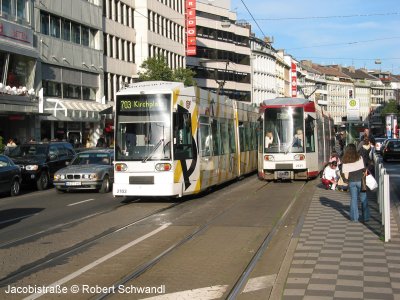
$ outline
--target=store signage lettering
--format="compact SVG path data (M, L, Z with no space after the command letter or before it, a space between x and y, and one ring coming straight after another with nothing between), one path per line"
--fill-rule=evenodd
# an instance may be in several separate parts
M19 41L25 43L32 44L33 42L33 35L32 30L28 29L25 28L17 24L14 24L3 21L0 21L0 36L6 37L11 39L15 41Z
M148 110L152 110L157 111L164 110L164 103L154 100L144 99L146 100L121 100L120 103L120 111L136 111L145 109Z
M194 0L186 0L185 10L186 14L186 55L189 56L196 56L197 54L196 41L196 1Z

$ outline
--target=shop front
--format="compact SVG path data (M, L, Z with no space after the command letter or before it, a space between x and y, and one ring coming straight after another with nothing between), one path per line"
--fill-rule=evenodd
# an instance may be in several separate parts
M97 141L103 134L103 129L101 123L101 116L99 112L107 108L107 105L89 101L65 100L50 98L45 99L44 110L49 116L41 118L40 129L41 140L61 140L68 141L76 147L92 147L96 146Z

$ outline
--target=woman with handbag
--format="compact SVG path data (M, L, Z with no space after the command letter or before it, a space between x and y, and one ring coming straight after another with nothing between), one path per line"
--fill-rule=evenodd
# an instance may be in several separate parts
M362 218L364 222L368 222L370 216L366 194L365 183L363 188L362 182L365 181L365 167L363 159L357 151L357 147L353 144L349 144L346 148L343 156L342 163L343 161L342 169L343 173L347 175L351 197L350 208L350 219L354 222L358 222L359 217L358 206L358 197L361 201L362 213Z

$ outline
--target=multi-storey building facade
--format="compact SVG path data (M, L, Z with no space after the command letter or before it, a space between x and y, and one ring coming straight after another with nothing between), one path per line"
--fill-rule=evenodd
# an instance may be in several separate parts
M43 98L43 111L47 116L41 117L40 134L40 139L64 139L80 145L90 140L93 144L103 132L100 126L100 117L99 112L107 107L105 103L103 81L103 46L102 3L98 0L89 1L79 0L62 1L36 0L34 11L35 19L34 28L37 37L38 63L38 75L41 79L41 90L39 98Z
M197 0L196 12L197 52L196 56L191 56L187 58L187 67L192 69L196 73L195 78L198 86L213 91L218 91L233 99L237 100L251 102L251 74L250 55L251 53L249 43L250 29L247 24L238 24L236 21L236 13L229 11L229 1L219 0L211 1Z
M334 120L335 125L339 125L346 120L347 114L347 101L349 100L350 90L353 90L353 83L351 77L345 74L336 68L331 66L324 66L313 64L312 67L325 75L327 86L327 110Z
M125 83L131 83L137 74L137 68L135 56L136 40L135 20L134 15L135 11L134 6L134 1L106 0L103 3L102 13L103 17L103 41L104 45L103 50L103 61L102 68L104 71L104 95L106 100L114 102L115 94L121 87Z
M23 1L12 0L1 2L0 11L0 136L4 138L17 138L20 142L40 135L39 112L39 103L35 94L39 87L39 78L37 74L37 62L38 54L36 48L37 41L35 37L33 28L35 19L34 14L34 5L33 1Z
M276 76L277 92L277 96L280 97L291 97L290 92L291 81L290 80L290 66L289 64L285 62L284 55L284 51L282 50L278 50L276 54Z
M252 53L251 56L252 74L251 78L252 84L252 102L258 105L263 102L263 100L276 98L277 96L276 64L275 49L271 45L270 40L264 40L251 36L250 39L250 45Z

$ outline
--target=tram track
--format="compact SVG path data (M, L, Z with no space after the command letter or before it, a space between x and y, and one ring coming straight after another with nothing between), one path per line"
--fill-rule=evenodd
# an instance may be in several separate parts
M237 297L243 289L251 274L259 260L269 246L272 239L276 236L277 232L284 222L299 196L303 191L307 183L305 181L299 188L288 206L276 222L271 230L267 233L259 247L237 280L230 289L224 298L229 299L236 299ZM123 286L139 277L169 255L185 244L203 233L214 223L231 210L241 201L245 201L248 199L244 199L237 201L227 209L223 211L182 239L149 261L143 264L121 279L109 286L113 287L115 291L119 286ZM94 298L97 300L106 299L115 295L110 289L110 293L104 293ZM257 188L255 192L259 192L273 182L266 182L265 184Z
M283 223L296 201L299 195L304 189L306 182L305 182L298 191L297 191L290 204L280 218L276 223L270 232L268 233L258 249L241 275L237 281L234 285L226 298L226 299L231 300L236 299L239 294L243 289L250 276L251 273L254 269L258 262L260 258L265 252L267 248L270 244L272 240L276 235L279 228Z
M186 201L181 201L157 210L138 219L117 227L111 231L106 232L77 244L70 248L61 250L56 254L29 264L22 269L11 273L8 275L0 279L0 287L3 287L7 285L44 267L73 254L90 246L105 238L109 237L114 234L138 224L138 223L143 222L159 214L163 213L184 203ZM74 224L100 215L105 213L110 212L129 204L138 202L142 199L139 199L129 203L121 205L115 208L101 212L63 224L55 228L43 231L12 241L1 244L0 247L10 246L32 238L32 237L55 231Z
M115 234L159 215L173 209L182 204L190 200L199 196L200 195L189 195L170 205L152 212L142 217L113 229L111 231L105 232L89 239L81 242L69 248L63 249L53 254L49 257L37 260L28 264L16 271L10 273L0 279L0 288L16 281L50 265L62 260L91 246L98 242ZM19 239L0 244L0 248L14 246L30 239L56 231L58 231L64 228L100 215L111 212L128 205L139 202L144 199L140 198L104 211L59 225L48 230L41 231ZM215 187L215 191L220 190L234 182L232 181Z

